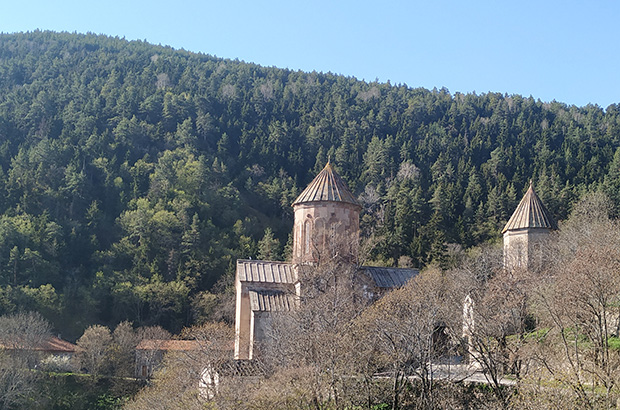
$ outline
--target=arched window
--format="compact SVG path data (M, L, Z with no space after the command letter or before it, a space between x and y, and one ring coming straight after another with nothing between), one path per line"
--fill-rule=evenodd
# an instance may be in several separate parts
M306 220L304 224L304 252L305 256L310 254L311 244L311 238L312 224L311 220Z
M303 229L304 228L302 223L296 222L295 236L296 234L295 243L296 243L294 251L295 251L297 257L301 257L303 253L303 240L304 236Z

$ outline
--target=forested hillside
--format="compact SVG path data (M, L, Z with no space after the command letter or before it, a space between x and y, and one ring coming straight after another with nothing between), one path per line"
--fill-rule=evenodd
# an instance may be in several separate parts
M142 325L160 324L171 330L220 314L217 306L238 258L286 258L292 221L291 203L329 158L364 205L362 224L365 234L376 233L381 239L372 256L379 263L396 264L407 255L418 268L435 260L445 265L449 243L467 247L496 238L532 178L538 193L556 218L565 219L575 199L587 190L604 189L620 205L620 107L575 106L499 94L464 94L361 81L349 77L269 68L148 44L101 36L36 32L0 36L0 314L23 308L38 310L68 335L76 337L91 323L114 324L126 319Z

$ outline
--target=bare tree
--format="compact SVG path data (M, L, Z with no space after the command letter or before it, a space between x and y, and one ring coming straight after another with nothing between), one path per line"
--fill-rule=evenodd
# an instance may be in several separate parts
M154 340L164 340L169 339L172 337L171 333L166 330L160 326L145 326L137 329L137 332L136 330L138 341L147 339Z
M430 268L419 275L402 288L391 292L369 308L355 324L362 330L361 335L365 340L364 356L374 357L376 370L388 371L392 378L392 409L400 408L402 392L412 377L419 381L421 387L417 401L418 408L437 408L441 403L435 393L435 377L432 365L441 363L441 359L454 354L460 335L461 318L459 309L453 309L461 300L455 288L453 279L437 268Z
M195 326L184 330L180 336L184 339L197 341L197 349L183 352L177 359L185 363L186 368L194 369L194 380L199 380L200 398L212 400L219 396L220 378L234 376L234 366L232 362L234 331L232 327L223 323L210 322L199 326Z
M108 348L107 356L112 368L112 374L116 376L125 377L131 377L134 375L135 349L139 342L138 332L134 329L131 322L123 321L117 325L112 334L112 341Z
M125 407L130 410L147 409L201 409L212 405L218 408L225 408L230 404L225 400L235 395L231 394L219 395L220 378L231 377L231 370L234 366L232 360L232 342L235 333L230 326L220 323L207 323L203 325L185 329L181 335L184 339L193 341L193 349L171 351L165 355L162 365L155 375L151 384L145 388ZM223 388L227 389L235 384L224 384Z
M334 229L317 231L312 243L316 263L297 265L298 283L294 294L290 295L295 301L295 308L290 311L271 312L271 324L267 330L266 343L261 347L259 356L263 362L271 366L271 376L280 380L286 375L296 377L302 369L309 386L313 386L303 396L308 398L307 406L314 407L329 405L335 408L344 408L351 377L349 360L351 347L347 343L346 335L351 329L354 319L360 315L370 301L365 295L365 289L371 289L370 278L360 271L352 261L358 258L357 238L350 238Z
M528 303L531 282L527 271L505 271L499 272L486 283L480 291L483 293L474 299L473 314L475 325L469 334L469 353L474 363L479 364L496 396L506 406L510 398L510 392L503 387L504 376L509 373L518 379L522 376L522 365L524 360L523 349L527 331Z
M38 350L50 336L50 325L40 314L32 312L21 312L0 317L0 344L2 348L0 352L0 408L10 408L28 400L32 401L37 395L37 384L38 374L30 370L38 358Z
M612 343L617 340L620 321L620 227L618 221L609 219L609 201L601 194L591 194L583 199L575 208L569 219L562 226L549 252L552 257L550 267L538 282L536 306L540 322L540 340L535 351L538 365L535 377L550 380L562 389L572 391L574 395L574 405L584 408L595 408L601 405L614 406L617 398L616 389L620 382L620 358Z
M127 377L134 376L135 372L136 348L139 343L143 340L167 340L172 338L171 334L160 326L147 326L134 329L132 323L127 321L123 321L117 325L112 334L112 340L105 350L104 356L111 366L112 374L116 376ZM144 353L149 355L149 352Z
M145 327L141 327L136 330L137 341L138 345L142 340L151 340L160 341L172 339L171 333L159 326L147 326ZM142 365L152 366L156 366L161 362L160 353L156 350L145 350L141 352L141 357ZM136 369L136 373L142 370L140 369Z
M166 358L164 364L151 383L141 390L124 408L128 410L179 410L184 409L191 410L204 408L204 404L200 399L198 391L197 380L193 379L194 370L186 367L181 363L177 363L172 356Z
M7 315L0 316L0 344L6 349L13 351L20 351L22 356L31 356L48 340L51 335L51 328L48 322L37 312L21 312Z
M316 386L326 386L325 390L315 391L314 403L328 402L338 408L344 380L349 375L346 371L349 348L344 341L344 335L349 329L354 318L360 314L368 302L363 296L362 284L365 279L348 261L342 261L337 257L330 260L323 258L320 264L312 266L308 265L300 268L300 289L299 306L291 312L280 312L275 315L269 339L271 342L266 353L268 360L281 370L293 367L306 367L306 375L312 378L309 383Z
M93 375L105 374L109 371L108 366L109 350L112 343L112 336L109 328L101 325L93 325L86 329L83 335L76 342L78 349L75 356L78 364L81 369L86 369L87 372Z
M510 401L511 390L507 390L503 385L505 375L509 373L517 378L521 378L525 361L524 350L526 335L529 330L528 320L530 316L529 305L533 274L526 270L504 270L501 247L485 245L470 251L468 257L458 266L452 270L453 277L458 278L464 311L463 335L467 346L467 355L471 364L482 370L493 392L504 408Z

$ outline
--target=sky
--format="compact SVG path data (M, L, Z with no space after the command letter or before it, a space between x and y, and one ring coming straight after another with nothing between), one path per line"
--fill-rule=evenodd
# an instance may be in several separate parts
M355 1L345 0L166 0L105 0L31 0L23 2L3 0L0 10L0 32L8 33L44 30L102 34L151 43L269 66L306 71L328 72L355 77L361 80L386 82L430 89L446 87L451 93L498 92L581 106L595 104L603 108L613 103L620 103L620 0L536 0L480 0L408 0Z

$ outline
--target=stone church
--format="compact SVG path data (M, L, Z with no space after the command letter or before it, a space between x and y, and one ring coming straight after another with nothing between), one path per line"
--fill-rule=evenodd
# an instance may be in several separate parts
M359 217L362 207L329 162L292 204L294 211L292 262L249 260L237 260L235 285L236 291L235 359L252 359L257 345L267 337L266 332L270 324L272 312L289 311L300 303L300 297L303 287L299 280L300 267L318 264L321 257L332 252L338 252L338 256L352 264L375 288L367 290L369 295L379 295L387 290L402 286L419 272L413 269L358 266L359 226ZM327 249L331 239L335 237L347 238L337 249L331 248Z
M235 347L234 353L235 359L245 360L253 358L256 346L267 338L266 331L269 327L272 313L292 310L298 305L303 287L299 280L300 267L318 264L329 237L337 236L348 239L345 245L328 251L337 252L369 280L374 288L369 290L369 294L379 295L390 289L402 286L420 272L414 269L357 266L357 256L359 241L359 217L362 207L329 162L292 204L294 211L293 244L292 261L238 260L235 280L236 298ZM557 225L533 189L531 182L529 188L503 230L504 269L533 269L543 263L543 242ZM464 336L467 337L468 328L473 327L473 317L469 317L473 301L468 297L464 305Z

